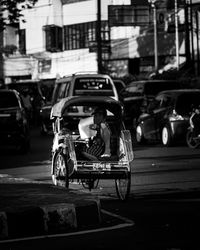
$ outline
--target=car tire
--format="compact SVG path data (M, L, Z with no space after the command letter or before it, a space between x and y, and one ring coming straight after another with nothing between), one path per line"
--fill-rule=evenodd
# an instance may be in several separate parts
M163 145L166 146L171 146L172 144L172 136L169 126L167 126L167 125L163 127L161 136L162 142Z
M143 131L141 125L137 125L136 128L136 141L138 144L142 144L146 141L144 137Z

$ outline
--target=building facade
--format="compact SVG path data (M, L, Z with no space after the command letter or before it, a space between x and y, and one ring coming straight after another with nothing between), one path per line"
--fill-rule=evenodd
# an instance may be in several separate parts
M147 0L51 0L39 0L33 9L25 9L18 28L8 27L4 32L4 46L17 48L9 53L4 53L4 59L3 68L5 80L7 82L20 79L51 79L82 71L98 71L98 62L101 60L103 71L115 77L123 77L129 75L140 75L143 77L154 71L155 47L154 48L155 31L152 7ZM170 67L176 67L177 54L175 28L174 9L174 5L170 5L171 1L167 0L156 0L157 44L157 50L159 66L159 70L164 70ZM180 65L186 61L187 57L186 48L188 45L186 37L185 10L185 2L179 0L178 5L178 59ZM198 62L199 44L199 29L198 25L200 17L198 7L196 7L194 14L190 13L189 20L190 24L194 23L192 28L189 32L189 49L191 53L191 57ZM199 4L197 0L195 0L195 7ZM196 62L196 69L200 66ZM100 13L100 25L98 18Z

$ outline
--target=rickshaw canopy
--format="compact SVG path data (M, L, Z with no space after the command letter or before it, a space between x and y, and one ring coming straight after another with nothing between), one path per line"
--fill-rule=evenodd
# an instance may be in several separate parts
M68 107L73 106L82 106L99 107L103 107L115 115L116 118L121 119L122 119L123 113L123 106L121 102L117 101L110 97L92 96L72 96L74 97L69 97L61 99L59 102L52 107L51 118L52 119L58 117L62 117L66 115L67 113L66 111Z

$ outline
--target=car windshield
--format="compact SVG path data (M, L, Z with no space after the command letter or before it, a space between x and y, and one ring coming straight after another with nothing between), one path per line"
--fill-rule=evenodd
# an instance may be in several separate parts
M123 97L138 96L142 96L143 92L144 86L142 85L139 87L135 85L131 86L133 85L129 86L128 86L120 92L120 95Z
M45 92L45 90L43 90L42 92L41 87L38 82L16 82L18 83L14 83L8 84L8 88L11 89L17 90L20 94L24 94L23 93L25 89L28 90L29 95L33 98L39 97L43 98L42 97ZM44 84L43 85L44 87ZM51 96L51 93L50 94Z
M154 95L154 96L160 92L165 90L178 89L180 88L180 86L179 82L171 82L168 81L164 82L147 82L149 83L145 84L144 89L144 93L147 95Z
M19 106L17 98L13 92L0 92L0 106L1 110L3 108L9 108Z
M176 105L176 109L178 113L184 115L189 114L190 111L191 113L192 106L199 106L200 104L200 93L185 93L181 95L180 95L177 101Z
M169 81L164 82L160 82L158 81L154 82L149 81L147 82L135 82L126 87L121 93L121 94L123 97L134 96L139 96L143 95L154 96L158 94L160 92L164 90L177 89L181 88L179 82L174 81L169 82Z
M105 96L114 96L114 94L110 80L108 78L96 77L89 77L85 78L77 78L75 81L74 94L77 95L91 95L100 96L98 95Z

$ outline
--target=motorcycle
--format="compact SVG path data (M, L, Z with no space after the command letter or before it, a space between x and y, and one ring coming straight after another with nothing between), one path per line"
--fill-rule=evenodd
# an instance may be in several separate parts
M197 128L194 126L199 126L200 128L200 108L195 108L197 109L193 109L193 110L190 117L189 122L189 126L188 131L186 135L186 140L188 147L193 148L198 148L200 145L200 135L199 130L197 133Z

